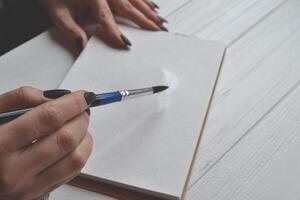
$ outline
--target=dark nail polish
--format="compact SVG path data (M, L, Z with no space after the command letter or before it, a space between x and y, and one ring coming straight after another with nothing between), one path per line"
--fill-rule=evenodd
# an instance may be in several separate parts
M167 22L169 21L164 18L160 16L158 16L159 21L163 23L169 23Z
M63 96L67 94L71 93L71 91L62 89L56 89L54 90L47 90L43 92L44 97L51 99L55 99Z
M169 32L167 28L164 26L162 26L160 27L162 31Z
M126 45L131 46L132 46L132 45L128 38L122 34L121 33L121 38Z
M80 51L82 51L84 49L83 42L82 38L77 38L75 41L76 48Z
M152 1L151 0L152 5L156 8L159 9L160 8L157 4Z
M96 100L96 96L95 93L91 92L86 92L84 95L84 97L86 101L89 106Z
M90 116L91 113L90 108L89 108L85 110L88 115Z

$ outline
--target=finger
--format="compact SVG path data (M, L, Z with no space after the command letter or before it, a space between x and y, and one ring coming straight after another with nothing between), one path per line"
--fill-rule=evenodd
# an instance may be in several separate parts
M128 44L122 37L122 34L117 26L117 25L114 18L109 6L106 0L93 0L90 2L93 2L91 8L95 17L97 22L102 26L103 35L105 38L107 40L113 45L117 47L124 48L126 48Z
M168 29L162 24L164 23L168 23L168 21L164 18L158 15L157 14L157 13L149 8L145 2L146 1L136 0L130 0L131 3L147 17L158 25L162 31L164 31L168 32Z
M30 144L35 140L45 136L55 131L63 126L67 122L78 115L84 112L88 107L96 98L95 93L79 91L65 96L55 100L50 101L39 106L35 108L31 111L23 115L15 120L3 125L0 129L3 129L4 137L7 140L6 143L10 144L8 148L17 149L15 150L21 149Z
M149 0L143 0L147 5L148 7L152 9L152 10L156 12L156 10L154 9L159 8L158 5L157 5Z
M129 0L130 3L142 13L149 19L151 20L159 26L161 26L163 22L161 20L158 16L157 13L152 10L145 2L146 1L136 0Z
M15 110L20 109L36 106L47 101L47 100L48 99L43 96L43 91L30 87L25 86L12 91L8 92L4 94L0 95L0 112L6 112Z
M63 31L64 34L70 37L77 49L81 51L86 45L88 40L87 35L83 29L76 23L70 12L67 8L63 7L64 8L59 8L53 9L53 10L50 14L56 26Z
M161 30L159 26L154 22L146 17L144 14L137 9L128 1L119 1L120 4L118 8L118 15L119 15L132 21L141 27L148 30L158 31Z
M54 99L65 95L66 94L70 93L70 91L68 90L61 89L51 90L41 91L41 90L26 86L25 86L9 92L8 92L4 94L0 95L0 112L6 112L21 109L32 107L39 105L45 102L50 99Z
M153 5L155 9L159 9L160 8L155 2L148 0L144 0L147 2L148 2Z
M67 179L73 178L74 176L78 175L86 163L91 153L93 143L91 135L88 133L77 148L71 153L58 162L37 175L35 183L34 188L36 187L41 189L41 192L42 191L46 191L49 186L54 186L58 184ZM42 188L39 187L42 186L44 187Z
M86 112L74 118L54 133L46 137L25 149L24 151L20 152L20 163L29 163L27 166L28 171L27 174L35 173L35 175L42 171L65 156L70 152L74 150L80 143L85 136L86 135L89 122L89 118ZM38 163L36 162L38 159Z

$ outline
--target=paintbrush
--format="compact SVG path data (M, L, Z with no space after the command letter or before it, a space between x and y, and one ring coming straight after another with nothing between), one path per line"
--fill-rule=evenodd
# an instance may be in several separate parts
M130 90L124 90L113 92L104 93L96 94L96 100L89 106L92 107L100 106L117 102L121 102L126 100L144 96L149 95L155 94L165 90L168 89L168 86L154 86L154 87L138 89ZM32 110L34 108L25 108L27 109L18 110L2 113L0 113L0 124L2 124L10 121L15 119L20 116Z

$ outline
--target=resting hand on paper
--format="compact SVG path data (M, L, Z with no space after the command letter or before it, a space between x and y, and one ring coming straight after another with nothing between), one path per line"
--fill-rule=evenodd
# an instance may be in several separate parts
M78 175L85 164L91 152L92 146L92 138L87 129L89 122L89 116L86 111L89 105L94 99L94 93L86 93L81 91L69 94L54 100L48 99L58 94L54 92L43 92L39 90L27 87L19 89L0 95L0 112L4 112L36 106L33 110L8 123L0 125L0 200L26 200L37 199L47 193Z
M132 21L141 27L145 29L156 31L163 30L168 31L162 24L167 21L159 16L157 14L155 10L158 6L149 0L40 0L42 4L47 10L55 25L63 31L68 36L69 36L74 43L80 50L83 49L87 42L87 35L80 25L84 22L95 22L101 25L105 39L110 40L111 44L121 48L125 48L131 45L130 41L121 33L115 21L114 16L118 16L126 18Z

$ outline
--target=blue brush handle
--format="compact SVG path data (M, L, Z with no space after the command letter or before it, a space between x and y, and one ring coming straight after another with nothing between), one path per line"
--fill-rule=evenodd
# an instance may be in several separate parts
M120 92L110 92L108 93L97 94L96 97L96 101L89 107L96 107L94 106L104 105L112 103L121 101L122 100L122 96ZM10 112L2 113L0 113L0 124L2 124L10 121L24 114L32 109L33 108L29 108L27 109L19 110Z
M110 92L108 93L97 94L96 97L96 101L90 106L92 107L96 106L109 104L111 103L118 102L122 100L122 96L120 92Z

